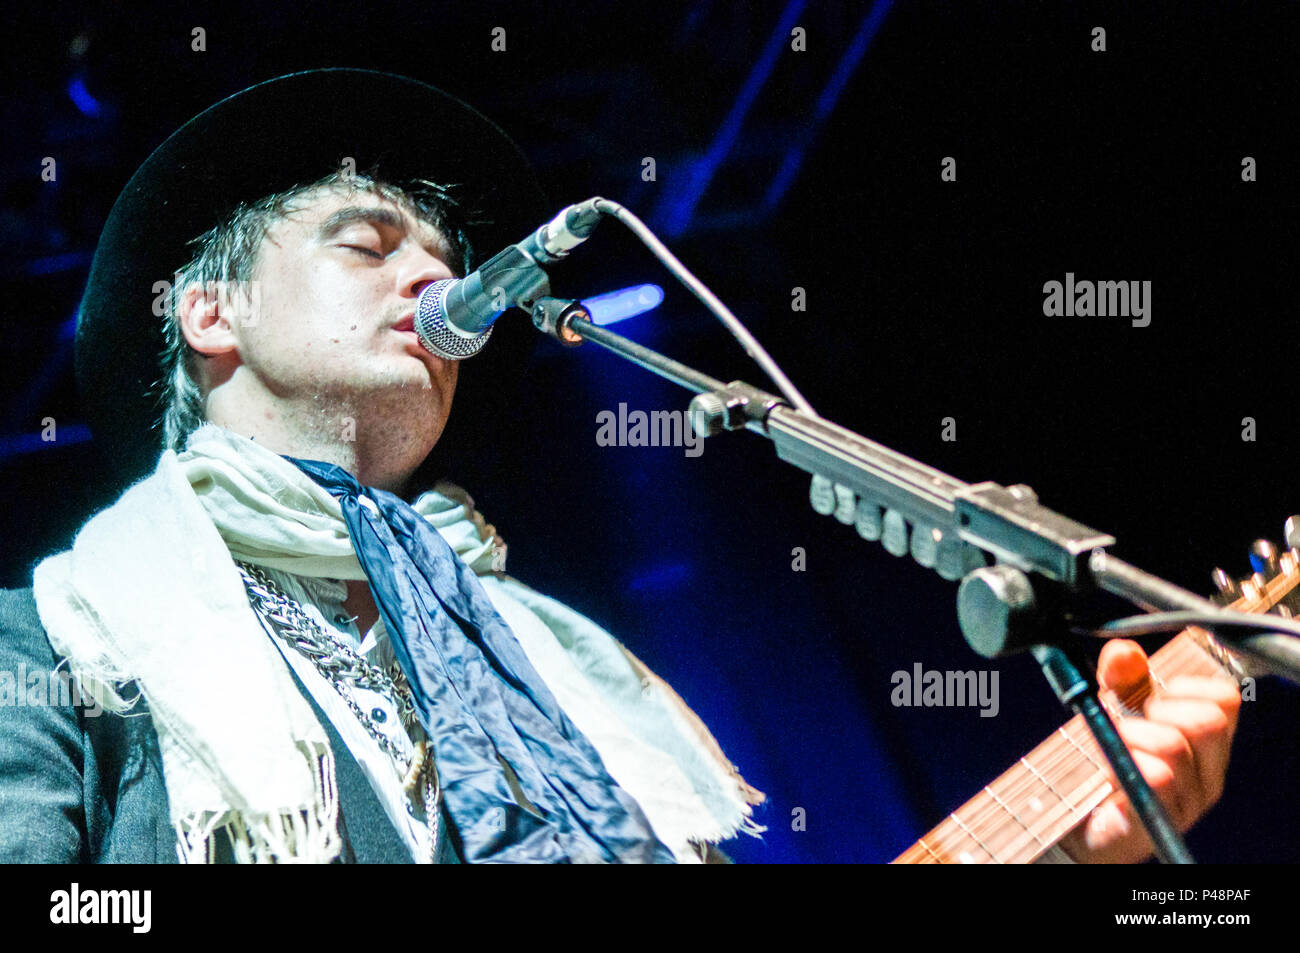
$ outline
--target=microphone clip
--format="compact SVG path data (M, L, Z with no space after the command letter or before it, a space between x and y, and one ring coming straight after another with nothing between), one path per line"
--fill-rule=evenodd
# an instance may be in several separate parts
M533 324L538 330L568 347L575 347L581 344L583 340L581 336L569 326L569 322L574 316L590 322L591 314L582 303L575 299L562 299L548 296L539 298L534 302L531 312Z

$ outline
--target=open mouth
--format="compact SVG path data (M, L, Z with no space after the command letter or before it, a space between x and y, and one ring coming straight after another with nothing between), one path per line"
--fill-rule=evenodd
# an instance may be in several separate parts
M413 312L402 317L397 324L393 325L393 330L408 332L414 332L414 314Z

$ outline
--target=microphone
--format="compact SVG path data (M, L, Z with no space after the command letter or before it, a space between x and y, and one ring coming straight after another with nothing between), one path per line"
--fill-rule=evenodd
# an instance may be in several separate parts
M493 324L509 307L516 306L529 310L536 299L549 293L549 279L542 266L559 261L590 236L602 216L597 206L604 199L596 196L584 202L569 206L522 241L503 250L462 279L446 279L430 283L418 296L413 326L422 345L433 354L448 360L460 360L474 355L486 344Z

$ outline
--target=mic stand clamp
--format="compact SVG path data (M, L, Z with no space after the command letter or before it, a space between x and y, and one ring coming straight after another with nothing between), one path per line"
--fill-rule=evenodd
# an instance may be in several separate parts
M782 398L763 391L742 381L734 381L715 389L697 394L690 402L688 412L693 428L700 437L712 436L724 430L740 430L752 424L761 425L774 407L787 404Z
M1062 592L1050 585L1044 594L1048 605L1040 604L1033 582L1023 571L1004 563L974 570L963 579L958 592L958 620L970 648L986 658L1003 657L1026 649L1034 656L1062 706L1082 716L1152 840L1157 858L1164 863L1190 864L1195 863L1182 838L1136 764L1100 700L1097 685L1084 677L1064 649L1051 643L1055 638L1064 638L1067 610Z
M547 296L535 299L531 311L532 322L536 328L567 347L576 347L583 342L582 337L568 327L568 322L575 316L587 321L591 320L591 314L580 301L572 299L561 299Z

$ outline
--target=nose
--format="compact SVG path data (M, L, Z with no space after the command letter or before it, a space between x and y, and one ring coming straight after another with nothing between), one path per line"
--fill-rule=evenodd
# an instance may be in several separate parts
M397 272L398 293L403 297L414 299L430 284L437 281L455 277L455 274L448 264L439 257L416 245L412 245L404 254Z

